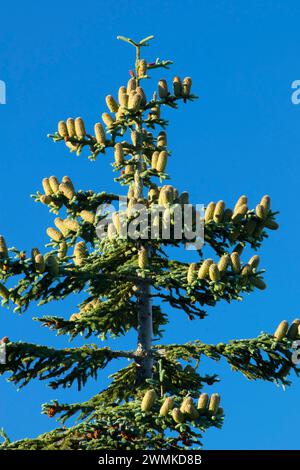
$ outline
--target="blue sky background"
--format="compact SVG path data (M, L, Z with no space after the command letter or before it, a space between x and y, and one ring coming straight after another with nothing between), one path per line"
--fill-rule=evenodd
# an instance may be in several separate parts
M34 203L29 195L41 188L42 177L70 175L78 189L115 190L111 169L112 155L101 158L95 163L71 155L63 145L52 143L45 135L55 129L58 119L82 116L89 130L105 109L104 95L116 93L119 86L127 82L133 58L131 47L116 40L118 33L139 39L151 34L156 35L151 47L145 51L149 62L156 58L173 59L175 63L171 71L152 73L154 80L147 85L149 93L155 89L157 79L176 75L193 77L193 89L202 99L164 114L171 121L168 137L173 155L168 168L175 185L181 190L189 190L193 201L201 204L223 198L231 208L240 194L248 194L252 208L266 192L272 196L273 208L280 210L280 231L271 233L260 252L263 267L267 267L266 280L269 289L249 295L243 303L221 304L210 310L207 320L191 323L179 311L171 312L171 322L166 332L166 342L181 342L198 338L207 343L256 336L262 331L272 332L282 319L292 320L300 316L298 300L299 286L299 260L297 248L297 234L299 230L298 201L299 197L300 107L291 103L291 82L300 78L299 49L299 1L235 1L167 0L137 1L53 0L49 3L12 1L1 6L0 77L7 85L7 104L0 107L0 130L1 140L0 233L5 235L9 245L29 250L33 246L42 247L47 241L46 228L54 223L46 208ZM226 364L204 361L202 371L219 373L222 380L213 389L221 394L226 416L223 430L208 430L205 439L205 449L299 449L298 425L300 408L300 381L293 377L294 385L285 392L272 384L250 382L238 373L232 373ZM40 405L54 398L67 402L84 400L106 385L106 375L121 361L101 374L97 382L90 381L84 391L69 390L53 391L42 382L32 383L19 392L11 385L1 379L0 424L13 439L36 435L54 427L56 422L40 414ZM36 305L21 317L4 309L0 310L0 335L64 348L66 341L32 321L31 317L48 313L68 316L76 311L76 296L65 302L37 309ZM135 334L130 334L116 343L117 347L134 348Z

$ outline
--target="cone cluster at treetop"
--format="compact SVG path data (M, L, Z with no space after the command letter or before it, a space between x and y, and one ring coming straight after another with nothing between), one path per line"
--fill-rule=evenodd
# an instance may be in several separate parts
M202 445L203 435L209 427L221 427L224 417L218 392L218 376L201 374L201 355L214 361L225 360L234 371L238 371L251 380L261 379L286 386L290 384L289 376L300 371L293 359L293 341L300 338L299 320L281 323L274 333L261 333L255 338L212 344L195 341L184 344L158 345L152 341L163 336L163 326L173 319L163 309L177 309L196 323L205 318L208 308L223 300L229 302L242 299L243 294L266 288L258 255L243 256L244 247L259 249L269 230L276 230L278 226L269 196L263 196L253 210L249 207L247 196L241 196L233 208L226 208L223 200L206 204L204 219L204 248L194 253L196 261L191 264L169 258L167 252L169 247L180 247L186 242L185 237L177 239L171 229L168 237L161 237L161 229L166 218L172 222L175 208L190 203L189 195L166 183L169 158L176 158L167 147L166 121L161 114L164 107L174 108L195 100L191 78L174 77L172 84L161 78L150 97L144 87L153 71L169 68L171 61L158 59L150 64L140 55L153 36L137 43L130 39L118 37L135 48L136 54L135 67L127 84L120 87L118 93L106 96L107 109L102 114L102 122L96 122L92 134L87 130L82 118L69 118L58 123L58 131L49 136L56 142L60 141L78 155L87 152L90 159L111 158L116 181L127 188L127 210L114 213L102 240L97 235L97 226L105 216L97 211L98 206L119 200L118 194L77 189L70 178L46 177L42 183L43 191L33 195L35 201L47 206L55 219L47 231L50 240L45 249L35 248L28 255L23 249L9 248L4 238L0 237L0 292L3 307L14 307L15 312L22 313L35 301L41 306L55 300L61 301L72 293L85 293L85 299L78 306L78 310L63 316L40 316L34 319L58 335L93 337L94 343L79 347L60 349L19 341L15 338L3 338L6 348L6 364L0 365L1 373L10 372L9 381L22 387L35 378L46 381L53 389L75 385L81 389L90 377L99 381L100 392L85 402L68 404L55 401L43 405L43 413L63 424L70 418L77 417L78 421L38 436L12 442L3 430L2 449L58 450L119 449L175 449L198 448ZM138 203L146 206L149 213L157 203L164 209L156 221L158 232L155 238L124 239L120 236L121 222L127 224L139 216ZM124 335L132 328L137 331L137 343L129 346L126 351L112 349L98 342ZM107 388L101 390L101 376L106 365L117 358L127 358L131 364L113 374ZM193 210L193 225L201 215ZM214 255L209 258L204 254L207 246Z

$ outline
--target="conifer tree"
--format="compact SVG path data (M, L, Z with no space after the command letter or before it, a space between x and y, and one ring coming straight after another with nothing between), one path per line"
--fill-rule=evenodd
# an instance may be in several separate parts
M112 166L118 183L127 191L125 207L112 214L102 208L119 200L118 194L78 190L67 175L60 181L53 175L42 180L43 191L33 195L36 201L46 206L54 216L53 224L46 230L50 240L45 249L32 248L30 255L21 249L8 248L4 236L0 238L1 295L3 307L14 306L15 311L20 313L28 309L33 301L41 305L59 300L63 312L63 300L73 293L84 293L85 298L72 315L38 317L33 319L58 335L91 337L94 341L81 347L53 348L5 337L1 340L6 348L6 363L1 365L1 373L10 372L9 381L22 387L34 379L46 381L53 390L74 385L80 390L90 378L97 379L107 364L119 358L128 358L129 365L113 374L107 387L85 402L68 404L55 401L43 405L43 413L58 420L57 428L35 438L25 438L14 443L3 433L2 449L58 450L121 449L176 449L197 448L202 445L203 433L210 427L221 428L224 416L218 392L218 376L202 374L200 358L205 356L214 361L225 360L234 371L238 371L251 380L263 380L289 386L288 374L300 371L292 361L293 341L299 337L299 320L281 323L274 333L261 333L255 338L231 341L227 343L207 344L199 340L181 344L157 344L157 339L162 337L162 327L173 319L164 312L165 307L183 312L196 324L206 317L207 308L216 306L219 301L241 300L243 294L266 288L258 254L246 260L242 253L245 247L258 251L269 230L276 230L278 226L269 196L263 196L254 209L249 209L247 196L241 196L233 209L227 208L222 200L208 203L202 216L190 202L188 192L180 192L172 185L166 184L168 160L174 157L168 148L166 131L167 122L161 114L165 107L176 109L179 104L195 101L191 78L174 77L171 87L164 78L159 80L157 89L150 98L144 86L154 71L169 68L171 61L158 59L150 64L140 54L153 36L138 42L119 36L136 50L135 66L127 85L120 87L117 96L106 95L107 108L91 134L80 117L59 122L57 131L50 136L54 142L61 142L78 155L88 151L90 160L113 158ZM181 238L176 235L175 212L185 206L193 207L190 232L201 218L204 225L204 247L195 249L195 262L190 264L168 257L169 248L179 248L194 240L187 236L183 221L180 227ZM137 342L124 351L105 346L105 340L125 335L133 328L137 333ZM124 237L122 231L130 225L135 227L135 232ZM162 236L163 227L169 224L171 228L167 236ZM141 211L148 224L141 229ZM210 259L205 255L207 246L214 254ZM158 205L162 210L153 218L152 213ZM155 238L150 234L153 224L157 229ZM66 421L74 417L78 420L66 426Z

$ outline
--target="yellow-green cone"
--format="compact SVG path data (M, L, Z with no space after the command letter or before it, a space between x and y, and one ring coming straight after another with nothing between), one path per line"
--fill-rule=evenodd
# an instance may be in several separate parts
M69 137L75 137L76 135L75 126L75 122L73 118L68 118L66 122L68 134Z
M147 412L151 410L154 404L157 397L155 390L148 390L145 394L142 401L141 406L141 410L145 412Z
M3 236L0 236L0 258L3 259L7 258L8 256L8 251L5 239Z
M209 273L209 269L212 264L213 264L213 260L211 259L208 259L204 260L198 272L198 279L205 279L208 277Z
M209 397L207 393L202 393L199 398L198 401L197 408L199 412L203 412L203 411L207 410L208 403L209 401Z
M251 267L251 268L256 269L258 267L260 260L259 256L257 255L253 255L255 256L252 256L248 263Z
M199 413L195 407L194 404L190 403L187 403L185 406L184 414L188 416L191 420L195 420L199 417Z
M133 112L137 112L140 108L141 103L142 99L141 95L136 92L137 91L133 91L129 94L128 105L128 109Z
M42 181L43 190L44 190L46 196L52 195L53 193L52 189L50 185L49 180L48 178L44 178Z
M59 189L59 183L58 179L54 176L50 176L49 180L49 184L51 189L54 194L58 193Z
M95 220L95 214L91 212L86 210L82 210L80 213L81 218L86 222L91 223L89 224L94 224Z
M68 136L68 132L66 124L64 121L59 121L58 126L58 132L61 137L66 137Z
M230 262L230 256L228 254L224 254L220 259L218 263L218 268L221 275L225 273Z
M121 106L124 105L120 102L122 101L124 93L125 94L127 94L127 90L126 87L122 86L121 86L118 91L118 101Z
M247 264L242 268L241 273L242 282L244 285L248 283L249 276L252 274L252 269L250 265Z
M237 222L241 220L247 212L248 211L248 207L246 204L242 204L241 206L240 204L234 212L232 217L232 221Z
M184 97L188 97L190 95L192 83L192 79L189 77L185 77L183 81L182 88L182 94Z
M278 326L274 334L274 336L277 341L281 341L287 334L289 325L287 321L285 320L278 325Z
M224 201L220 200L221 201L218 201L215 207L213 216L213 220L217 223L221 223L222 221L223 216L225 208L225 205Z
M268 214L268 213L270 209L271 204L271 200L269 195L264 195L261 200L260 203L264 208L266 214Z
M132 78L128 81L127 88L127 94L129 95L131 91L135 90L136 88L136 80L134 77Z
M206 224L212 220L213 220L214 213L216 206L217 205L213 202L210 202L206 208L205 212L205 216L204 218Z
M241 196L240 196L236 204L235 205L233 212L235 213L237 211L238 207L243 205L247 205L248 201L248 200L247 196L243 195Z
M174 408L172 411L172 415L173 419L177 424L185 422L185 418L183 413L181 412L179 408Z
M148 254L147 249L143 247L139 252L138 255L138 264L140 269L146 269L148 265Z
M1 296L4 300L8 300L9 298L9 292L7 288L3 285L0 282L0 298Z
M290 339L295 340L298 336L298 329L300 324L300 320L299 319L295 319L290 326L288 331L287 336Z
M166 147L167 145L167 136L165 131L161 131L158 135L157 140L157 147Z
M67 253L67 243L64 241L62 241L59 245L58 255L57 255L59 259L64 259Z
M40 274L44 273L45 269L45 260L42 254L37 254L34 259L34 264L36 272Z
M63 237L61 232L53 228L49 227L46 232L47 232L47 234L53 241L57 242L61 241Z
M69 231L69 230L65 225L64 220L59 217L56 217L54 221L55 225L60 231L63 235L65 238L68 235Z
M231 260L231 262L234 273L240 273L241 268L240 257L238 253L237 252L233 252L230 256Z
M259 219L264 220L266 216L265 207L260 204L259 203L256 207L256 214Z
M173 400L171 397L167 397L164 402L160 409L159 415L165 417L166 417L173 408Z
M212 264L209 268L209 276L211 280L212 281L216 282L220 280L220 273L217 265L216 264Z
M46 262L46 267L48 272L53 276L57 276L59 273L59 265L58 261L56 257L52 255L51 255L47 257Z
M66 183L62 183L59 185L59 189L67 199L72 200L76 194L72 184L65 182Z
M79 139L83 139L85 137L86 133L85 126L82 118L81 117L77 117L75 120L75 129L76 135Z
M139 96L140 94L141 100L140 105L143 106L145 106L147 102L146 94L145 93L142 87L141 88L140 86L136 88L136 91Z
M161 153L160 151L157 162L156 169L159 173L165 171L167 165L168 155L166 151L162 151Z
M151 168L155 170L157 169L157 165L159 154L159 152L158 151L154 151L151 158Z
M138 64L138 76L139 78L147 75L147 63L145 59L141 59Z
M162 99L166 98L169 94L168 87L166 80L162 79L158 81L158 94L161 99Z
M105 145L106 139L106 137L104 129L101 123L100 124L99 122L94 125L94 129L96 141L98 144Z
M107 95L105 99L106 99L106 103L108 107L110 112L116 113L117 112L119 107L117 103L112 95Z
M77 266L81 266L84 262L85 259L88 255L88 251L86 246L84 242L82 241L83 242L79 242L75 245L73 254L74 258L74 264Z
M77 220L68 218L64 220L64 226L69 230L73 232L77 232L79 230L80 226Z
M182 83L180 77L176 76L173 79L173 92L175 97L180 97L182 94Z
M124 153L123 148L121 143L116 143L114 147L114 153L115 163L118 165L122 165L124 162Z
M39 201L46 205L49 205L52 201L52 200L51 196L41 195L39 199Z
M195 263L191 263L189 266L187 274L187 283L190 284L196 279L197 273L197 264Z
M209 405L208 409L211 414L214 415L217 413L219 406L220 402L220 398L219 394L215 393L213 394L212 394L210 398Z
M114 120L110 114L106 113L102 113L102 119L104 123L107 127L110 127L114 122Z

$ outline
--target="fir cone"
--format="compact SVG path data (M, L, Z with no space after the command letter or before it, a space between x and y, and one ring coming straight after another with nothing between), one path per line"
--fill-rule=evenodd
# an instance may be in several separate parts
M265 207L260 204L259 203L256 207L256 214L259 219L264 220L266 216Z
M77 117L75 120L75 129L76 135L79 139L83 139L86 135L86 132L84 123L82 118L81 117Z
M39 201L46 205L49 205L52 201L52 200L51 196L41 195L39 199Z
M269 195L264 195L261 200L260 203L264 208L265 213L268 214L268 213L270 209L271 204L271 200Z
M222 221L223 216L225 208L225 205L224 201L220 200L221 201L218 201L215 207L213 216L213 220L217 223L221 223Z
M147 63L145 59L141 59L138 64L138 76L139 78L143 77L147 75Z
M186 97L190 96L192 83L192 79L189 77L185 77L183 81L182 88L182 94L185 98Z
M260 260L259 256L257 255L253 255L255 256L252 256L248 263L251 267L251 268L256 269L258 267Z
M257 221L252 217L248 219L245 226L245 230L247 234L251 236L255 231L257 225Z
M78 231L80 228L80 226L77 220L69 218L68 218L64 220L64 226L69 230L73 232L78 232Z
M81 218L86 222L91 223L89 224L94 224L95 220L95 214L91 212L86 210L82 210L80 213Z
M4 300L8 300L9 298L9 292L7 288L2 284L0 282L0 298L1 296Z
M50 176L49 180L49 184L51 189L54 194L57 194L59 191L59 183L58 179L54 176Z
M126 94L127 94L127 90L125 86L121 86L118 91L118 101L121 106L122 106L124 105L120 102L123 100L123 95Z
M167 136L165 131L161 131L158 135L157 140L157 147L166 147L167 145Z
M248 206L246 204L242 204L241 206L240 204L234 212L232 217L232 221L235 222L239 222L246 214L248 210Z
M243 205L247 205L248 204L248 200L247 196L243 195L241 196L240 196L236 204L235 205L233 212L235 213L239 207Z
M80 266L84 263L85 259L88 255L88 251L86 246L84 242L82 241L75 244L73 256L74 256L74 263L76 266Z
M288 322L285 320L278 325L278 326L274 334L274 338L278 341L281 341L286 335L288 331L288 326L289 328Z
M173 79L173 92L175 97L181 97L182 93L182 85L180 77L176 76Z
M197 267L197 263L191 263L189 266L187 274L187 283L190 284L196 279Z
M205 215L204 217L205 223L211 222L209 221L213 220L214 213L216 206L217 205L213 202L210 202L206 208L205 211Z
M146 95L142 87L138 86L136 89L137 94L140 95L141 99L140 104L140 106L144 107L147 103L147 100Z
M147 391L144 396L141 405L141 410L145 412L147 412L151 410L157 397L155 390L152 389Z
M272 220L266 220L264 226L265 224L265 227L271 230L277 230L279 227L278 223L276 221Z
M167 83L165 79L160 79L158 83L158 94L161 99L163 99L167 98L169 94L168 87Z
M160 409L159 415L165 417L166 417L173 408L174 405L173 400L171 397L167 397L164 402Z
M46 264L45 265L45 260L42 254L37 254L34 259L34 265L36 272L40 274L44 273Z
M128 109L133 112L137 112L140 108L142 98L140 94L139 95L136 91L132 91L131 93L130 91L128 102Z
M164 172L166 168L167 164L168 155L166 151L162 151L159 153L158 162L157 160L156 170L160 173Z
M193 421L199 418L199 413L195 407L194 404L188 403L185 407L185 415L186 415Z
M139 251L138 256L138 264L140 269L146 269L148 265L148 252L146 248L142 247Z
M76 193L75 192L73 185L67 182L63 183L62 182L59 186L59 189L68 200L72 200L75 196Z
M300 320L299 319L295 319L290 326L288 331L287 336L289 339L294 340L298 337L298 329L300 324Z
M68 118L66 122L68 135L70 137L75 137L76 135L75 126L75 122L73 118Z
M174 408L172 411L172 416L174 421L179 424L185 422L185 418L183 414L180 410L179 408Z
M209 401L209 397L207 393L202 393L199 398L198 401L197 408L199 412L203 412L207 410L208 403Z
M47 232L47 234L53 241L58 242L62 240L62 233L57 230L53 228L49 227L46 232Z
M65 238L68 235L69 231L69 229L65 226L64 221L64 220L58 217L54 220L55 225L60 231Z
M208 409L211 414L214 415L217 413L219 406L220 402L220 398L219 394L215 393L213 394L212 394L209 402L209 406Z
M230 256L228 254L224 254L220 259L218 263L218 268L221 275L223 275L225 273L230 262Z
M151 168L154 170L158 169L157 168L157 164L159 156L159 152L158 151L154 151L151 158Z
M135 90L136 88L136 80L134 77L132 78L128 81L127 88L127 94L129 95L131 91Z
M96 141L97 143L101 145L105 145L106 141L106 137L104 129L101 123L100 124L99 122L94 125L94 130Z
M217 265L215 264L211 264L211 266L209 268L209 276L212 282L218 282L220 279L220 273Z
M230 255L232 267L235 274L236 272L236 274L240 273L241 268L240 257L238 253L236 252L234 252Z
M212 264L213 264L213 260L211 259L208 259L204 260L198 272L198 279L205 279L208 277L209 273L209 269Z
M44 190L46 196L49 196L53 194L53 192L49 182L49 179L48 178L44 178L42 181L43 190Z
M102 119L104 123L107 127L111 127L113 125L114 121L114 120L111 115L105 112L103 113L102 114Z
M60 241L58 253L57 255L59 259L64 259L67 253L67 243L63 240L61 243Z
M110 112L115 113L117 112L119 107L117 103L112 95L107 95L105 99L106 101L107 106Z
M60 122L59 120L58 127L58 132L61 137L66 137L68 136L68 132L67 127L65 122L61 120Z
M123 148L121 143L116 143L114 147L114 153L115 163L118 165L123 165L124 161L124 153Z

